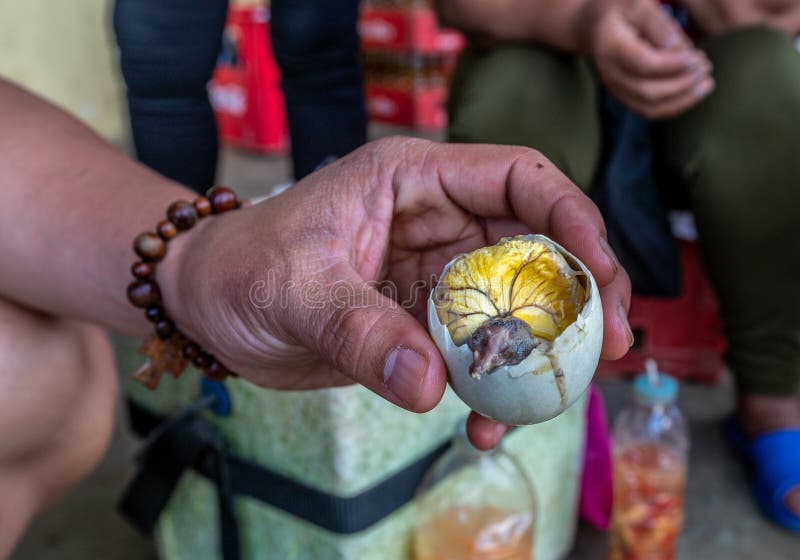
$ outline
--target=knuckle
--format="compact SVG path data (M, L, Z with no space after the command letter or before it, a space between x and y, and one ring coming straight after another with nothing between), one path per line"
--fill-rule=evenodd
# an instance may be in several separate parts
M354 340L357 336L357 330L353 328L357 313L356 309L350 306L332 306L323 311L324 318L318 323L320 330L318 337L322 343L320 350L323 354L321 357L346 374L351 375L350 367L354 351L359 345L358 341Z
M531 160L533 162L538 163L542 161L542 160L549 161L547 157L538 150L534 148L526 147L524 150L524 156Z
M321 323L320 339L324 341L322 346L323 358L330 362L333 366L358 382L368 381L371 376L374 360L366 357L373 355L375 337L382 332L388 310L371 307L362 307L356 304L345 304L347 305L331 306L327 311L326 316Z
M383 155L390 154L407 152L420 149L432 144L432 142L420 138L416 138L399 135L394 135L379 139L370 143L375 151Z
M515 160L513 165L520 165L523 169L534 168L541 170L550 170L550 168L554 166L545 165L550 163L549 159L537 149L528 147L521 146L514 148L515 152L512 152Z

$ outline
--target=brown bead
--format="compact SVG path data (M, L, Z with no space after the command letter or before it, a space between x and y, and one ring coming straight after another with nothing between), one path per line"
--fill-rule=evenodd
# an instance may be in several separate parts
M194 226L197 220L197 213L192 203L184 200L178 200L170 205L167 211L167 216L170 222L172 222L179 231L187 230Z
M155 323L155 330L158 336L163 340L167 339L175 332L175 328L173 323L168 319L163 319Z
M176 226L171 221L167 220L163 220L159 222L156 229L159 236L166 241L173 238L177 234L178 230Z
M146 279L152 277L154 273L154 267L152 263L142 261L138 261L132 264L131 270L132 274L137 278L142 279Z
M188 360L193 360L200 352L200 347L196 344L192 342L187 342L182 349L181 353L184 358Z
M153 232L145 232L137 236L134 241L134 250L144 261L159 261L164 258L166 251L166 245L163 239Z
M231 189L224 187L215 187L207 194L212 207L212 213L217 214L231 210L236 208L238 203L237 200L236 195Z
M160 289L154 281L150 280L137 280L128 285L127 294L129 300L134 306L142 308L148 308L160 303L161 299Z
M213 381L221 381L225 379L230 373L228 370L215 359L214 359L210 365L204 370L205 375Z
M162 306L155 305L147 308L145 312L146 318L151 322L156 323L166 318L166 314Z
M210 214L212 210L211 203L208 198L201 196L196 198L193 204L195 209L197 213L200 218L204 217Z
M238 202L238 208L243 208L252 206L252 200L248 199L245 199Z
M209 367L213 358L213 357L205 352L200 351L192 360L193 365L198 368L203 370Z

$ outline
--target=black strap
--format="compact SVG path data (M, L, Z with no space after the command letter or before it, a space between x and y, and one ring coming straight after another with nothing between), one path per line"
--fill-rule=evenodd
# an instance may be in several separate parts
M122 504L123 512L148 533L152 531L159 514L167 502L184 469L191 468L217 483L222 521L223 544L226 542L226 525L235 528L231 496L238 495L249 496L337 534L352 534L372 526L411 500L423 475L450 444L445 443L382 482L352 497L341 497L318 490L259 465L236 457L226 451L224 441L212 423L194 414L165 430L162 426L164 419L132 401L127 402L133 429L143 437L158 428L164 434L152 442L138 475L127 491ZM208 445L211 432L214 445Z
M240 555L237 518L235 514L231 478L228 466L229 457L226 443L220 439L220 445L210 457L214 475L212 479L216 481L220 519L220 530L221 546L224 559L229 560L239 559Z
M206 476L216 484L219 505L222 558L226 560L236 560L240 558L237 520L234 512L226 443L216 426L197 416L197 412L214 403L212 398L203 398L171 418L160 423L151 417L131 413L131 425L137 433L148 436L144 451L139 456L140 470L123 495L119 507L124 516L144 533L151 534L161 513L166 506L181 476L186 469L205 465Z

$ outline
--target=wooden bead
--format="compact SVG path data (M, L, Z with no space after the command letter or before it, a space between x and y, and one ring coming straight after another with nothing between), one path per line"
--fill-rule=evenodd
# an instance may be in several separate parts
M197 220L197 213L192 203L184 200L178 200L170 205L167 211L167 216L170 222L180 231L187 230L194 226Z
M212 209L212 214L217 214L237 208L237 201L236 195L231 189L224 187L214 187L208 194Z
M166 318L166 314L164 309L160 306L156 305L147 308L145 312L146 318L151 322L156 323Z
M177 234L178 230L175 224L168 220L163 220L159 222L156 229L159 236L166 241L173 238Z
M132 264L131 270L132 274L137 278L142 279L147 279L153 276L154 271L154 267L152 263L142 261L138 261Z
M201 196L196 198L193 204L196 211L199 217L201 218L211 214L212 209L210 200L203 196Z
M204 370L209 367L213 358L208 353L200 351L192 360L193 365L198 368Z
M210 365L204 370L206 376L213 381L222 381L229 375L229 371L215 359L214 359Z
M192 342L187 342L182 349L181 353L184 358L188 360L193 360L200 352L200 347L196 344Z
M166 254L166 243L156 233L150 232L146 232L138 235L134 241L134 250L144 261L160 261Z
M168 319L162 319L155 324L155 330L158 336L163 340L168 339L175 331L175 327L173 323Z
M127 294L129 300L134 306L142 308L148 308L160 303L161 299L160 289L154 281L150 280L137 280L128 285Z

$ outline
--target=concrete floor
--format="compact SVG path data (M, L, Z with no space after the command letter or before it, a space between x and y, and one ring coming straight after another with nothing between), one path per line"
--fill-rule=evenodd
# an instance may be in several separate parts
M732 393L730 382L716 387L689 386L682 389L680 404L690 420L692 439L685 528L681 540L681 558L687 560L753 560L800 560L800 537L775 529L761 517L750 497L745 470L727 445L721 431L721 423L732 411ZM19 560L101 558L105 560L144 560L156 558L153 545L130 528L115 512L115 504L132 472L133 459L139 444L119 422L111 449L105 459L91 476L53 508L34 522L12 558ZM289 179L289 167L285 158L267 158L226 151L222 161L222 181L235 186L242 194L250 196L268 191L271 187ZM581 526L575 548L568 558L579 560L598 560L604 557L606 535ZM600 383L612 416L628 398L629 383L615 381Z

